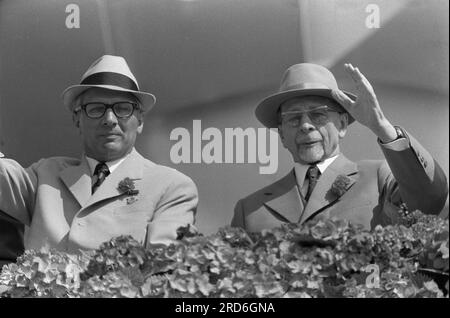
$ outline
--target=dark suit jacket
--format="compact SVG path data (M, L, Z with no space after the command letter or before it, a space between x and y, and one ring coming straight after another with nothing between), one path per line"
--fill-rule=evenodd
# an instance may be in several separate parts
M5 213L0 210L0 272L3 265L10 263L15 262L17 257L21 255L24 251L24 244L23 240L24 234L24 225L20 223Z
M404 201L410 210L418 209L425 213L432 214L438 214L444 206L448 193L448 186L446 177L439 165L435 162L431 156L413 137L407 136L410 147L402 151L394 151L382 147L386 160L366 160L354 163L341 154L325 171L319 179L309 200L305 205L298 190L294 170L278 181L240 200L236 205L232 226L241 227L251 232L259 231L279 226L283 223L303 223L314 218L326 218L335 217L361 224L368 229L372 229L378 224L385 225L393 223L398 219L398 206ZM333 183L341 173L350 179L348 190L340 197L330 190Z

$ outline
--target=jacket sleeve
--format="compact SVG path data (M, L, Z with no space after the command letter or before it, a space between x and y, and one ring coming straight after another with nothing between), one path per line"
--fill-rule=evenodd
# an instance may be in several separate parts
M416 139L403 130L409 145L406 149L398 151L392 150L385 147L381 147L387 162L387 165L381 167L379 173L379 179L383 184L381 185L384 201L389 201L397 205L402 202L406 203L407 207L411 211L418 209L424 213L429 214L437 214L441 212L445 204L448 193L448 186L447 179L442 169L439 165L428 152Z
M188 177L178 172L168 187L158 203L152 218L147 227L146 243L157 244L169 244L176 240L178 235L177 231L180 227L193 226L195 221L195 217L198 201L198 193L197 188L193 181Z
M34 165L26 169L15 161L10 159L0 158L0 210L2 211L21 223L26 225L30 225L35 203L35 194L37 186L37 176Z

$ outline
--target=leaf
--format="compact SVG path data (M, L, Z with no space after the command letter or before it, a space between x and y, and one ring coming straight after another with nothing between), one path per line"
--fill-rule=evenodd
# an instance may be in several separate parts
M138 295L138 291L134 286L130 287L126 286L128 287L122 287L120 290L120 294L124 297L129 298L133 298L137 296Z
M209 283L209 280L206 274L205 274L198 278L196 279L196 283L198 286L199 291L205 296L208 297L213 290L214 290L214 286Z
M1 285L0 283L0 299L2 295L2 294L6 293L10 288L10 287L6 285Z
M438 257L436 257L433 261L433 267L434 269L438 269L439 270L444 269L444 268L446 264L446 263L442 258ZM447 262L448 264L448 261Z
M282 296L284 297L282 298L313 298L308 293L304 292L288 292Z
M310 289L320 289L320 285L318 281L314 281L308 280L307 283L307 288Z
M187 282L182 279L173 279L175 280L170 280L169 282L172 289L178 290L182 292L187 292Z
M424 274L420 273L414 273L416 274L412 275L412 279L413 283L418 287L421 288L423 287L425 282L430 281L431 279L430 277Z
M293 274L298 273L307 274L311 272L312 270L313 265L311 261L296 260L298 261L294 261L287 263L287 265L292 272Z
M449 257L449 241L447 237L447 241L442 242L438 250L440 252L441 252L443 260L444 259L448 259Z
M260 282L256 282L254 286L256 295L258 298L275 297L280 297L285 294L285 290L283 288L279 283L275 281L267 280L268 281Z

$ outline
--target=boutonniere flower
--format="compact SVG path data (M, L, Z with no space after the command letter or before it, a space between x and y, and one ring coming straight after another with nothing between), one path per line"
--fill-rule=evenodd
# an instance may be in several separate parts
M127 177L118 183L118 191L124 194L131 195L133 196L138 194L139 192L140 191L135 189L134 179L131 179Z
M137 201L137 200L134 196L136 196L139 192L140 191L135 189L134 179L131 179L127 177L118 183L118 191L129 196L132 196L127 198L127 204L131 204Z
M349 177L345 175L339 174L336 178L332 185L330 191L338 197L340 197L346 193L349 188L350 184L352 183L352 179Z

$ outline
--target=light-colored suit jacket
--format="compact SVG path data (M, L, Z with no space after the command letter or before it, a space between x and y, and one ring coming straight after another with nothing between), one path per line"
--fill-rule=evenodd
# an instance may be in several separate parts
M314 218L327 218L334 217L347 220L361 224L367 229L373 229L377 224L384 225L395 223L398 219L399 205L404 201L410 210L420 209L423 213L438 214L444 206L448 193L448 186L446 176L440 167L431 156L412 136L408 136L409 148L402 151L394 151L382 147L386 160L366 160L354 163L341 154L325 171L319 178L308 202L301 197L293 170L283 178L272 184L242 199L236 204L232 226L241 227L250 232L255 232L280 226L283 223L303 223ZM346 192L341 196L331 190L333 183L340 174L348 177L349 183Z
M156 164L142 157L134 148L127 157L105 180L92 196L91 191L92 180L88 164L84 156L80 159L58 157L43 159L25 169L12 159L0 159L0 209L22 223L30 227L26 242L26 248L40 248L46 243L62 251L75 252L79 249L92 249L116 236L123 235L130 235L144 244L151 243L169 243L177 238L177 229L188 224L193 224L198 200L197 188L191 179L174 169ZM126 178L133 179L138 195L127 195L117 185Z

